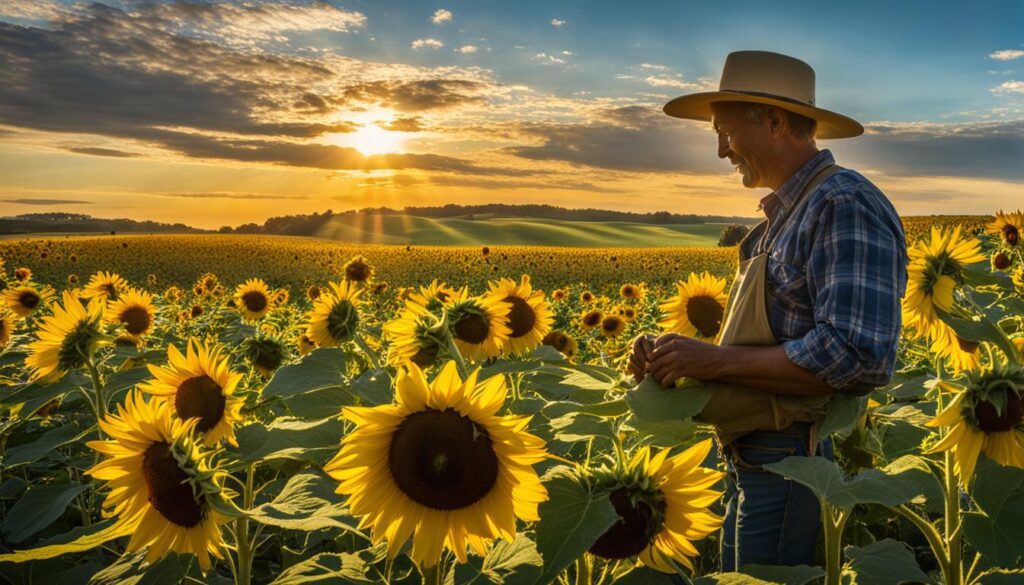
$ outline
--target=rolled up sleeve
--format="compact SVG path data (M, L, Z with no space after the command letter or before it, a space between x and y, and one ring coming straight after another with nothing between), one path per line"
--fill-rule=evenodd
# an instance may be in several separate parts
M817 223L805 269L816 325L802 337L783 342L784 350L792 362L806 369L840 393L862 395L888 382L892 376L901 326L900 304L906 285L906 244L899 220L878 203L872 193L856 192L831 197Z

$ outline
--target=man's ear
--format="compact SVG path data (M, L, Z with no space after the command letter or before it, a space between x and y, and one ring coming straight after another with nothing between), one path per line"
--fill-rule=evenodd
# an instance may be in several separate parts
M773 133L778 129L784 125L784 116L779 108L772 107L768 109L767 114L770 124L770 128Z

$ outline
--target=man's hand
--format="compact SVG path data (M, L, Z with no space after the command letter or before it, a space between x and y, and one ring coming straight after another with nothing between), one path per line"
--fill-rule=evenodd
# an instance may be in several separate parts
M716 375L715 360L719 355L720 347L676 334L670 333L658 337L654 343L654 350L649 356L646 372L655 377L665 389L674 386L676 380L682 377L689 377L702 381L712 381Z
M629 373L633 375L637 383L641 383L646 375L646 368L650 359L650 355L654 348L654 336L644 334L637 337L633 343L633 349L629 359L628 368Z

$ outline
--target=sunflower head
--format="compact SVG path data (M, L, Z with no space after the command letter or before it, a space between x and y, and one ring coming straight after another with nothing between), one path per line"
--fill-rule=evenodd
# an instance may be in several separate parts
M543 292L533 290L528 275L522 275L521 280L518 284L512 279L504 278L490 284L489 294L502 298L503 302L510 306L506 323L510 330L509 341L505 348L505 352L517 355L527 354L539 345L545 335L549 332L554 318Z
M4 309L0 309L0 350L5 349L11 339L16 328L15 316L13 312Z
M339 283L330 283L330 292L323 291L317 299L309 313L306 333L313 342L322 347L332 347L351 339L357 332L360 322L359 306L363 303L359 298L363 290L353 282L346 280Z
M1024 369L1016 367L998 366L967 372L967 389L968 397L963 407L964 418L974 427L985 433L1005 432L1018 427L1024 417L1024 403L1020 394L1024 389Z
M114 301L118 300L120 294L128 289L128 283L124 278L117 274L112 272L101 271L92 275L89 281L85 286L82 294L83 298L91 299L98 298L103 302Z
M620 286L620 295L623 299L630 300L639 300L645 297L645 291L642 286L630 283Z
M604 317L603 313L599 310L591 310L583 314L580 322L582 331L588 331L600 325Z
M152 301L152 295L145 291L130 287L115 301L108 303L104 316L105 321L123 326L127 335L136 341L153 329L156 315L156 310Z
M583 291L580 295L580 301L584 303L591 303L595 301L595 295L590 291Z
M116 515L118 524L132 535L126 550L133 552L148 546L146 560L151 563L171 552L194 554L205 572L211 568L210 554L222 559L223 538L219 527L234 513L229 501L233 494L223 488L224 473L213 461L211 452L203 451L192 438L194 423L172 418L169 404L161 400L144 401L142 393L132 391L118 408L118 412L108 414L99 424L109 439L88 442L88 446L106 457L85 472L98 480L105 481L110 489L102 505L107 515Z
M60 378L67 372L82 366L91 358L98 347L111 341L100 332L104 306L101 300L93 299L86 308L72 292L64 291L62 304L55 307L53 314L43 318L38 330L38 339L29 345L29 355L26 359L26 364L31 372L30 381L43 380L53 381Z
M236 289L233 297L234 305L241 313L244 320L248 322L256 321L273 309L274 301L268 286L262 279L253 278L240 285Z
M25 317L33 313L47 304L53 299L54 293L50 287L39 288L29 285L23 285L6 288L3 292L3 296L9 309L20 317Z
M287 356L285 346L277 336L260 333L243 341L242 346L243 353L252 366L263 376L268 377L283 363Z
M313 301L317 300L320 296L322 291L319 286L315 285L310 285L307 289L306 293L309 300Z
M363 283L369 281L373 276L375 271L373 266L368 262L366 258L360 255L353 258L344 266L344 280L358 283Z
M1006 246L1015 247L1020 243L1022 230L1024 232L1024 214L1019 210L1013 212L1005 213L1000 210L996 215L994 220L986 225L986 232L999 238Z
M462 381L454 362L446 363L431 383L414 363L399 371L395 388L396 404L373 407L346 407L341 415L355 424L357 428L343 438L340 452L324 469L341 483L337 492L348 495L348 506L354 515L362 517L361 527L371 527L373 542L387 540L389 556L394 557L413 533L412 560L425 567L435 566L443 549L450 549L462 563L467 561L467 546L483 556L490 541L499 537L511 541L516 534L516 517L526 521L537 520L537 505L548 497L532 466L545 458L543 441L525 431L529 418L499 415L507 390L503 375L478 382L479 368Z
M552 299L556 301L560 301L565 299L567 295L563 289L555 289L552 293Z
M189 342L184 355L173 345L168 345L168 363L162 366L151 364L147 366L154 379L139 385L140 389L167 401L173 405L172 414L182 420L198 419L195 425L197 432L202 433L206 445L213 446L224 440L237 447L233 426L242 419L241 412L243 401L235 392L243 374L231 371L228 356L223 354L221 346L208 344L193 338Z
M434 329L438 326L438 320L434 315L419 305L411 304L396 318L386 323L382 329L390 341L387 359L389 364L399 367L410 361L423 368L433 365L438 359L441 348L436 338Z
M612 338L617 337L623 333L626 327L626 323L620 316L611 314L605 316L601 321L601 333L603 336Z
M440 314L445 303L456 294L455 290L442 281L435 279L428 285L419 287L419 291L410 291L408 295L409 300L421 306L427 310L435 314Z
M542 344L553 347L564 355L570 359L574 358L578 352L578 346L576 341L569 335L561 331L552 331L544 337Z
M494 295L485 295L477 297L469 297L468 288L464 288L448 299L444 306L449 329L457 347L464 357L471 360L478 360L499 355L508 341L511 330L506 323L511 306L504 302L502 297Z
M932 227L929 239L920 241L908 249L908 279L907 290L902 303L902 317L905 325L912 327L919 336L927 336L932 340L936 335L940 322L936 308L949 312L953 307L955 290L965 283L965 266L984 260L979 241L975 238L961 235L961 225L949 230L939 227Z
M725 292L725 279L716 277L705 271L701 274L690 273L686 281L676 282L677 294L659 306L667 315L659 324L662 329L682 335L704 339L713 339L720 331L724 315L727 299Z
M307 333L303 333L298 336L297 343L297 347L300 355L305 356L318 346L310 339Z
M619 518L589 549L592 554L606 559L615 560L636 557L645 565L664 572L673 573L672 560L693 569L691 558L698 554L692 542L700 539L721 527L722 519L706 509L722 495L711 487L725 475L700 466L710 451L712 441L708 439L689 448L674 457L669 457L669 448L652 455L647 446L639 449L625 461L616 461L591 472L590 485L594 492L607 494Z
M29 282L32 276L32 272L29 268L23 267L15 269L14 273L15 279L19 282Z

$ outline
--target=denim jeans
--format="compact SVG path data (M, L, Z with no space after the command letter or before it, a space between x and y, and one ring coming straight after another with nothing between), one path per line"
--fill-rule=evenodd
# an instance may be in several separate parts
M748 564L781 565L814 565L816 541L820 526L820 506L814 494L807 487L765 470L761 466L779 461L790 456L806 456L810 439L810 424L797 423L781 431L756 431L740 437L723 449L727 470L725 500L726 510L721 542L721 570L728 573ZM833 455L831 438L817 444L817 453L831 460Z

